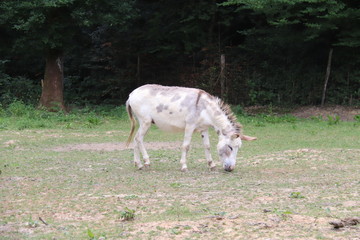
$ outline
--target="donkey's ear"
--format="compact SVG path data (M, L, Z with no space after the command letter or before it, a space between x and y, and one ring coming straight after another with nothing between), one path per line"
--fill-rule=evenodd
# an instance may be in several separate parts
M231 136L231 140L235 140L235 139L240 137L240 134L236 133Z
M257 137L254 137L243 135L241 137L242 140L249 141L257 140Z

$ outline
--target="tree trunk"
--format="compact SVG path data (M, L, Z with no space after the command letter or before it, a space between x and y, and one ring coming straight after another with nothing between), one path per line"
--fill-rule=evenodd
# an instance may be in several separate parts
M221 92L221 98L224 99L225 97L225 91L226 93L225 86L225 64L226 66L225 59L225 54L221 54L220 60L221 64L220 80Z
M137 86L140 86L141 84L141 61L140 54L138 54L137 59L137 70L136 74Z
M330 76L331 66L332 58L333 48L330 48L328 59L327 68L326 72L324 85L322 97L321 103L321 107L323 107L325 102L326 91L328 82Z
M42 82L42 92L39 104L40 107L43 107L50 111L56 111L65 110L64 102L63 97L63 81L64 77L63 72L63 60L61 51L53 50L49 50L46 57L46 62L44 78Z

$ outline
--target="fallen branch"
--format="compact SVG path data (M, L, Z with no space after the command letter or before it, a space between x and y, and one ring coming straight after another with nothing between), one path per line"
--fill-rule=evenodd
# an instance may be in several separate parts
M331 226L332 224L335 229L343 228L343 227L356 225L360 223L360 218L358 217L354 217L350 218L347 218L339 220L334 221L330 221L329 223Z
M47 227L48 223L44 221L40 216L39 219L43 224L45 224Z

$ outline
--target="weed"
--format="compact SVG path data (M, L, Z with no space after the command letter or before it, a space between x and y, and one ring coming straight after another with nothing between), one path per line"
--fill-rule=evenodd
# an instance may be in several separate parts
M299 192L292 192L289 197L295 199L299 199L306 198Z
M64 127L66 129L73 129L74 128L72 123L68 122L70 123L66 123Z
M276 207L273 211L273 213L277 215L283 219L281 220L287 220L289 216L289 215L293 214L293 212L289 210L281 210L277 208Z
M164 231L166 228L160 226L156 226L156 229L159 231Z
M329 126L330 125L336 125L340 123L340 121L341 121L339 116L337 115L333 116L335 117L329 115L327 116L328 120L327 122Z
M136 195L127 195L129 196L125 196L124 199L126 200L130 200L140 198Z
M322 122L323 120L322 116L311 116L310 119L315 122Z
M27 227L31 228L35 228L39 226L39 222L35 220L33 220L32 216L30 216L27 223L26 224Z
M126 207L125 208L124 210L120 212L120 219L123 221L130 221L134 220L135 216L135 210L130 209Z
M89 229L87 230L87 234L89 238L89 240L95 240L95 236L93 232Z
M355 122L354 120L354 126L356 126L360 124L360 113L359 115L355 115L354 118Z
M360 114L354 116L354 120L357 122L360 122Z
M175 228L171 228L169 231L171 234L178 235L182 233L182 231L178 228L180 227L173 227Z
M175 188L179 188L185 186L183 184L179 183L170 183L170 187Z
M191 226L187 225L185 225L184 228L184 230L191 230L193 228Z
M96 126L101 124L101 122L100 118L99 118L96 116L89 116L87 119L86 123L85 124L86 127L91 128L95 127Z
M179 219L180 219L186 216L192 216L193 214L191 210L186 206L182 204L179 202L174 202L172 206L167 210L166 211L165 213L170 216L175 216Z

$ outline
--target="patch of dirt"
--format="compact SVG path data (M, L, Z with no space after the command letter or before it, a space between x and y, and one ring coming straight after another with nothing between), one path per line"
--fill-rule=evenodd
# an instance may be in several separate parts
M284 219L282 217L275 214L263 215L261 219L259 216L254 215L251 220L240 214L233 217L215 217L211 216L195 221L164 221L135 224L133 229L141 229L137 232L123 232L123 237L130 239L136 239L141 234L148 235L151 233L156 235L156 239L162 240L171 239L192 239L195 237L201 239L220 239L225 237L225 239L289 239L294 227L301 229L303 225L310 231L314 230L319 231L326 236L331 236L331 231L330 233L328 225L329 218L317 218L299 215L293 215L289 216ZM274 236L275 234L277 238L268 238L264 236ZM251 233L251 237L249 237L248 233ZM244 233L244 228L247 231ZM316 239L314 238L306 238L309 239Z
M5 142L2 144L6 147L10 147L15 145L19 142L16 140L10 140Z
M337 106L339 105L335 106L330 106L322 107L322 108L317 106L303 107L298 108L294 110L291 114L292 114L297 117L304 118L316 117L320 117L323 119L327 119L328 116L339 116L341 120L346 121L354 121L354 117L357 115L360 115L360 108L343 106Z
M72 144L61 146L56 147L50 150L59 152L80 151L120 151L130 149L134 148L133 147L131 143L127 148L125 142L120 142L116 143L90 143L76 144ZM174 149L175 150L179 150L182 143L179 141L177 142L145 142L145 145L146 149L157 150L165 149L170 150Z
M290 114L300 118L304 118L319 117L326 120L328 116L334 117L339 116L342 121L354 121L354 117L357 115L360 115L360 107L355 107L335 105L336 106L326 106L322 107L318 106L308 106L298 107L294 109L288 109L276 107L260 106L253 106L245 108L245 111L250 114L263 114L261 113L270 114L282 115L285 114Z

